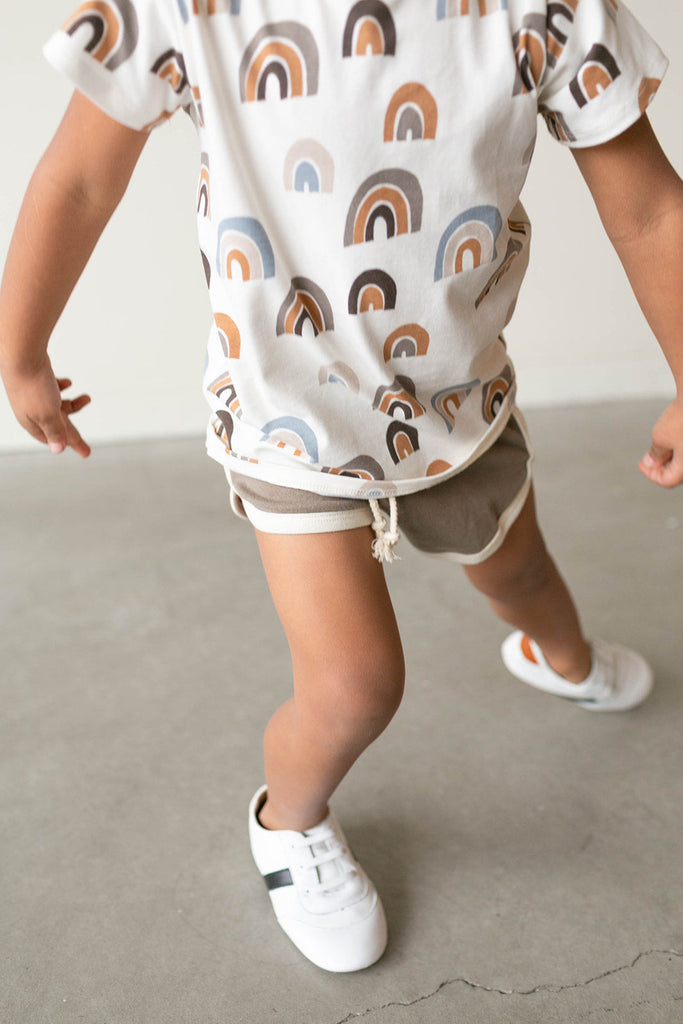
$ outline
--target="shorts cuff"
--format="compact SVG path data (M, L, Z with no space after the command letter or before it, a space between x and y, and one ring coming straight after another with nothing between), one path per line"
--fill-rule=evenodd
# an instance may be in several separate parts
M368 525L373 522L373 516L369 506L345 510L313 513L269 513L259 509L242 498L242 504L247 517L254 527L262 532L277 534L304 534L342 531Z

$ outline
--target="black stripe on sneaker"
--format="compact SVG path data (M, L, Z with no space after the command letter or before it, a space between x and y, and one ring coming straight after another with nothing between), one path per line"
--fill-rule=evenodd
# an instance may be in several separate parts
M267 889L270 891L277 888L293 885L291 873L289 869L282 869L284 870L275 871L263 876Z

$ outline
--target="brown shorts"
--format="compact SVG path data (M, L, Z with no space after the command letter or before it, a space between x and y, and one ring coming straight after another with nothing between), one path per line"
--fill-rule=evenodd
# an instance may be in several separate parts
M468 467L439 484L395 498L399 530L418 549L426 553L450 558L464 564L475 564L483 561L498 549L523 506L531 485L531 453L525 421L516 409L496 442ZM256 529L266 533L297 534L340 531L372 524L375 517L368 500L325 496L299 489L276 485L225 469L231 488L231 505L237 516L249 520ZM377 502L384 513L391 511L389 498Z

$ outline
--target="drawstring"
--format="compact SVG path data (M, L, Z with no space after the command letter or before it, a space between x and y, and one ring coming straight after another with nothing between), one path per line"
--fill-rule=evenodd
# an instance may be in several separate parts
M392 562L401 558L393 552L393 548L400 538L397 523L397 503L395 497L389 497L390 509L390 525L387 531L385 518L376 499L368 500L374 516L372 527L377 537L372 543L372 555L379 561Z

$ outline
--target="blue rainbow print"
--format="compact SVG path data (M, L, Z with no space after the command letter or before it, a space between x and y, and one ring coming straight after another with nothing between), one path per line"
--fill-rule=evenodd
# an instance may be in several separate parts
M354 371L346 364L340 361L325 366L321 366L319 372L319 382L321 386L329 383L342 385L355 394L359 394L360 388L360 382L358 377Z
M468 209L453 220L443 233L437 251L434 277L435 281L490 263L497 258L496 241L503 227L502 217L498 209L492 206L483 205Z
M463 403L475 387L480 384L480 380L476 379L466 383L452 385L441 390L432 396L431 405L443 420L449 433L453 431L456 420L457 414Z
M191 6L193 15L205 14L210 15L221 13L229 13L233 15L240 15L241 0L192 0ZM189 20L189 13L186 0L177 0L178 9L182 19L186 24Z
M291 416L282 416L268 422L262 429L261 441L267 441L297 457L307 457L311 463L316 463L318 459L318 443L315 434L304 420Z
M508 0L437 0L437 20L458 16L467 16L474 13L474 7L480 16L484 16L501 11L508 11Z
M284 185L286 190L306 193L333 192L334 170L334 163L328 151L320 143L313 139L301 139L293 144L286 155L284 165Z
M234 217L223 220L218 229L217 265L220 276L224 278L235 279L234 268L238 267L240 272L238 279L245 281L274 277L275 273L274 255L268 238L264 229L257 219L249 217Z

